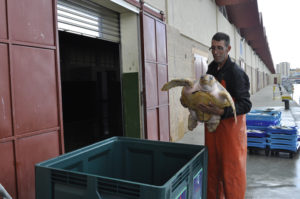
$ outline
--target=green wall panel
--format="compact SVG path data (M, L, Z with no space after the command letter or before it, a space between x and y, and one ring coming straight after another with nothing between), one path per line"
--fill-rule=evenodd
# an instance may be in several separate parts
M122 86L124 114L124 122L125 136L130 137L140 138L140 125L139 96L138 77L138 73L123 73L122 82Z

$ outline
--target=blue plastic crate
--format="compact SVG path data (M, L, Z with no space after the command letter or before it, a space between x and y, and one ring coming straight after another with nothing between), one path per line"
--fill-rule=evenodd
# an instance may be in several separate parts
M298 134L298 128L295 126L290 127L282 126L269 126L267 130L268 134Z
M254 129L247 129L247 135L248 139L250 137L267 137L267 132L262 130Z
M269 133L269 137L272 139L281 139L292 140L296 140L298 139L298 135L296 134L277 134Z
M263 137L260 138L256 137L248 137L247 140L247 142L254 142L265 143L267 140L267 138Z
M248 113L263 113L271 115L277 114L275 115L280 114L281 116L281 111L277 111L272 108L267 108L265 109L253 109Z
M247 125L247 129L252 130L256 130L267 131L268 127L269 126L255 126Z
M253 142L247 142L247 147L254 147L258 148L265 149L267 145L267 143L263 143Z
M98 199L170 199L185 198L189 199L198 198L206 199L207 171L207 150L204 146L146 140L122 137L114 137L43 162L36 165L35 169L36 177L36 199L73 199L77 198Z
M249 126L263 126L267 127L271 125L278 125L280 124L280 120L278 119L274 120L265 120L267 121L263 120L246 120L246 124Z
M281 144L292 145L292 146L297 144L297 139L268 139L268 141L271 145L276 144Z
M278 150L286 150L294 152L298 152L297 151L299 148L299 143L298 141L296 145L277 144L271 144L270 147L271 150L277 149Z
M249 120L258 120L269 121L280 120L281 118L281 113L280 111L276 111L260 110L251 110L250 112L246 114L246 119Z

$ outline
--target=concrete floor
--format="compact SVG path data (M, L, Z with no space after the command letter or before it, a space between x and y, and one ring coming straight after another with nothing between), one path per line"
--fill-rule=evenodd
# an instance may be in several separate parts
M299 153L295 154L293 158L289 158L289 153L279 153L279 156L265 155L264 151L261 151L256 154L250 154L248 151L247 162L247 186L246 199L300 199L300 162ZM278 87L275 88L275 92L273 94L273 86L268 86L250 97L253 104L253 109L273 108L282 111L282 124L287 125L295 125L300 126L300 106L295 101L291 101L290 106L290 110L284 110L284 104L281 100ZM181 143L197 144L204 145L204 129L203 124L199 124L197 128L192 131L187 132L178 142ZM300 86L298 91L300 95Z

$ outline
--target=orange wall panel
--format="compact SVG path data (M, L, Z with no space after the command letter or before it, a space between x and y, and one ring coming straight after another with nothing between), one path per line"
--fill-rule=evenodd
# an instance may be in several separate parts
M147 139L154 140L159 140L159 134L158 136L159 130L158 116L157 109L155 108L150 110L148 108L147 113Z
M58 49L57 40L56 1L50 0L0 0L0 159L0 182L6 189L14 199L35 199L35 178L34 167L36 163L55 157L64 152L63 146L61 102L59 79L59 65L57 53Z
M163 141L169 141L169 130L170 132L169 125L169 121L164 118L169 118L169 107L170 106L166 105L159 108L159 132L160 140Z
M19 199L31 199L35 198L35 164L48 159L53 158L59 155L59 136L58 132L51 132L49 133L45 133L38 135L23 138L16 141L16 148L17 170L17 176L18 182L18 187Z
M54 45L54 23L54 16L53 0L9 0L9 12L11 13L10 18L10 24L12 40L25 42L29 42L37 44Z
M15 46L12 48L13 90L15 98L14 102L15 108L15 126L16 134L22 134L28 132L35 131L58 126L58 112L57 89L55 65L55 55L53 50L20 46Z
M166 35L166 29L165 24L162 23L158 21L156 21L156 33L157 57L157 62L161 64L167 64L167 50L166 37L161 35Z
M1 159L0 164L0 182L5 188L13 198L16 198L16 189L15 170L15 165L14 156L13 143L10 141L6 142L0 142L0 155Z
M6 0L0 0L0 38L3 39L7 39L7 26L6 9Z
M145 63L145 71L146 93L146 97L147 107L153 107L157 106L158 102L157 91L157 73L156 64L150 63Z
M169 103L168 92L164 91L161 91L161 89L163 86L168 80L168 76L167 65L162 65L158 64L157 66L158 78L157 76L158 88L159 104L162 105L162 104L164 105Z
M161 88L168 80L167 46L166 29L166 25L161 21L151 15L143 13L141 17L142 39L142 46L143 54L142 58L143 64L143 70L145 101L145 115L146 137L148 139L169 141L169 105L168 92L162 92ZM161 121L165 121L164 123Z
M154 29L155 31L155 21L153 18L146 16L145 16L143 20L144 20L144 52L145 60L149 61L156 62L156 47L155 38L156 40Z
M0 139L3 138L7 137L12 136L12 128L11 113L11 109L10 88L9 75L8 54L8 49L6 44L0 44Z

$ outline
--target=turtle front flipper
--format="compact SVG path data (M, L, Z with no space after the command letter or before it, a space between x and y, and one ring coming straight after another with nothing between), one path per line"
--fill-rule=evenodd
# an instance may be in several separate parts
M235 119L235 123L237 123L236 112L236 110L234 102L231 96L230 95L227 91L222 91L218 94L220 94L220 96L222 96L226 98L233 110L234 117Z
M191 132L195 127L196 129L197 124L198 126L198 120L197 122L196 117L195 119L190 111L190 113L188 119L188 128Z
M205 123L207 124L206 125L208 132L215 132L220 122L220 119L221 117L217 115L213 115L209 121Z
M215 122L217 123L207 123L206 125L208 132L215 132L219 124L219 122Z
M165 83L161 89L162 91L166 91L174 87L183 86L185 86L183 87L187 86L192 88L193 87L193 83L190 81L186 79L175 79L170 81L166 83Z

